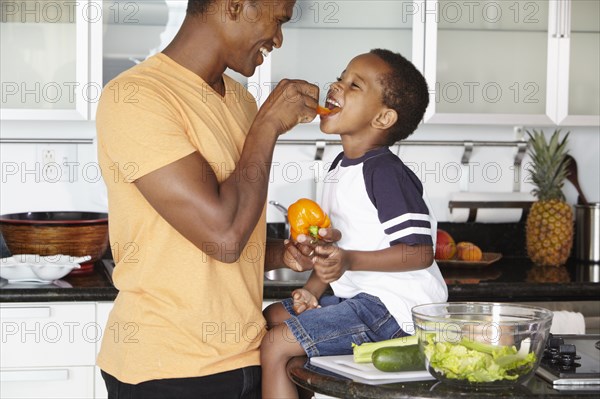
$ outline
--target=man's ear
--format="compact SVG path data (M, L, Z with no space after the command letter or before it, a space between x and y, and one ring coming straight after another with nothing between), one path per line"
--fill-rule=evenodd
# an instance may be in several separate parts
M223 5L225 8L225 12L227 16L233 20L238 20L242 14L243 8L243 0L226 0Z
M397 112L394 110L389 108L385 108L375 117L371 123L371 125L375 128L384 130L389 128L395 124L398 118Z

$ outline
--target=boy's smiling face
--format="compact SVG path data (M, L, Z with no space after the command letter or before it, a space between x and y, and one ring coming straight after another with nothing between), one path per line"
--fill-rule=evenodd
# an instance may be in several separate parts
M321 117L320 128L324 133L337 134L343 137L358 134L362 136L373 134L381 135L388 126L382 122L382 118L388 120L390 112L396 115L394 111L385 106L382 101L383 95L382 79L383 75L391 71L389 65L375 54L367 53L353 58L336 83L332 84L327 96L328 107L341 106L340 112Z

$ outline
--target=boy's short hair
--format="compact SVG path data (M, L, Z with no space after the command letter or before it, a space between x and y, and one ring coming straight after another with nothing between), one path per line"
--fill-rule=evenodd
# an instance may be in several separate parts
M395 110L398 116L398 120L389 130L387 144L392 145L397 141L405 139L413 133L422 119L429 102L429 92L426 80L413 64L400 54L384 49L374 49L369 52L376 55L389 65L391 72L382 75L380 81L383 91L383 100L384 105Z

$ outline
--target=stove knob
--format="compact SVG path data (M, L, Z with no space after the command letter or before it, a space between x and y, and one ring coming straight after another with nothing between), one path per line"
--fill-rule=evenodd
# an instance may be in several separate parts
M559 337L550 337L547 345L550 348L557 348L557 349L562 345L564 344L564 339Z
M564 366L569 366L569 367L573 365L575 361L574 357L569 355L562 355L560 359L560 364Z

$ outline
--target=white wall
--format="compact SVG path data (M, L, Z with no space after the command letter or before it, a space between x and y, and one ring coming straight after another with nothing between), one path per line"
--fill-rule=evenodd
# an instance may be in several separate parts
M455 146L401 146L399 150L397 146L393 149L415 172L423 182L438 220L443 221L448 220L448 203L450 195L461 190L458 166L463 153L463 147ZM282 146L276 148L269 198L287 206L301 195L316 199L318 188L315 177L315 169L324 168L342 149L338 146L325 147L324 162L320 165L313 163L316 149L313 145L299 146ZM476 192L512 192L514 173L513 162L516 152L516 148L482 147L475 147L471 157L471 174L468 181L468 190ZM600 182L597 176L600 169L600 131L599 127L589 128L574 127L561 129L564 132L571 131L569 139L569 150L578 163L580 183L588 201L600 202ZM487 126L422 125L408 140L493 141L513 141L518 139L511 126L491 127ZM314 139L335 140L339 137L321 134L317 125L299 126L281 139ZM577 200L577 192L570 183L566 182L563 190L569 203L575 204ZM530 192L533 187L528 180L528 173L524 170L521 175L521 192ZM268 220L274 222L283 222L283 217L276 211L269 209ZM521 165L526 169L530 158L526 156ZM548 136L555 129L547 127L543 129Z
M3 142L0 146L1 181L0 186L0 213L5 214L12 213L42 211L84 211L105 212L107 208L106 190L99 171L95 144L52 144L30 143L24 144ZM95 128L93 122L16 122L2 121L2 139L9 138L27 137L47 139L58 138L94 138ZM56 169L44 167L41 157L41 150L46 148L56 149L58 155L63 149L76 159L69 159L70 165L64 172ZM63 163L58 158L56 163Z
M33 211L70 210L107 211L105 186L97 174L96 147L92 144L63 144L76 147L77 161L73 169L74 181L58 181L52 176L45 176L39 155L40 144L15 144L3 143L0 147L0 161L2 168L0 199L0 214ZM327 146L325 150L323 163L314 165L315 147L311 145L292 146L288 145L277 145L272 171L269 199L278 201L286 206L301 197L317 198L319 176L315 177L316 170L323 170L342 148L338 146ZM450 194L460 190L457 168L463 152L462 147L428 147L402 146L397 153L417 174L424 183L438 220L443 221L448 219L447 205ZM469 191L508 192L512 191L514 174L511 168L516 149L491 147L483 148L476 147L471 158L473 173L470 177ZM578 162L580 183L588 199L596 202L600 201L600 182L597 176L600 169L600 133L598 127L590 128L573 127L562 129L571 132L569 143L570 152ZM422 125L410 140L449 140L456 141L471 140L512 141L516 139L512 127ZM36 124L28 122L10 123L3 122L2 137L13 137L26 130L29 136L34 128L42 137L93 137L95 133L94 122L63 122ZM328 136L321 133L317 124L301 125L280 139L315 139L336 140L339 136ZM577 198L576 190L566 181L564 189L568 202L574 204ZM268 222L282 222L283 218L272 206L268 206ZM522 173L521 191L531 191L531 185L526 181L527 173ZM548 135L554 129L546 127L545 131ZM522 161L525 167L529 158Z

